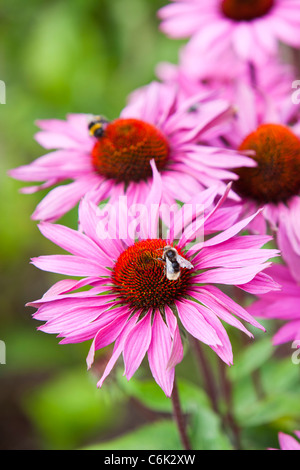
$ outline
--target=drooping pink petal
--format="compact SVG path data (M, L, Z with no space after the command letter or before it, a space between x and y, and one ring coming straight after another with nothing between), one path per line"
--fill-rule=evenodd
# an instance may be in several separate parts
M215 300L226 308L232 311L232 313L236 315L243 320L256 327L264 331L265 331L264 327L257 322L253 316L249 314L246 310L218 288L218 287L211 285L207 285L209 286L205 286L205 290L211 294Z
M279 442L281 450L290 450L288 451L295 450L300 450L300 444L296 439L291 436L281 432L278 435Z
M234 317L231 310L229 306L226 306L219 301L204 287L194 287L191 291L191 296L195 297L198 301L202 303L209 308L222 320L247 334L248 336L253 337L252 333L247 330L241 322Z
M124 347L124 344L128 335L132 329L135 325L139 312L129 319L124 328L116 340L112 355L106 366L106 367L101 378L97 383L97 387L100 388L102 387L104 381L110 373L122 352Z
M221 343L220 345L209 345L225 363L229 366L233 364L233 355L231 343L229 339L228 335L225 329L220 321L214 313L208 308L205 313L206 321L216 330Z
M148 352L148 358L151 371L154 378L158 384L163 390L168 397L170 397L172 392L174 380L174 372L175 374L174 366L170 367L169 360L171 356L172 346L172 340L169 328L167 326L164 322L159 312L155 312L152 328L152 337Z
M181 301L176 301L176 305L180 319L184 327L190 334L206 344L210 345L222 345L217 333L205 319L205 315L207 308L199 304L193 302Z
M109 323L101 328L99 330L96 334L93 341L87 357L87 365L89 369L94 361L94 356L96 351L100 349L105 347L115 341L120 334L128 320L129 315L125 309L125 312L116 316L114 320Z
M128 380L132 377L140 365L149 347L150 342L152 333L151 330L151 314L149 311L142 320L138 321L134 327L130 332L127 337L125 341L123 353L124 360L125 366L125 374Z
M166 306L165 311L166 321L172 337L172 346L170 356L167 365L167 369L171 369L182 361L184 352L179 329L176 317L168 306Z

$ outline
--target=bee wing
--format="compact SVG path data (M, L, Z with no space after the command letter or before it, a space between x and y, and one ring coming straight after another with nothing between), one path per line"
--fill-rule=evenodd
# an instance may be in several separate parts
M192 269L194 267L189 261L185 259L181 256L178 253L177 256L177 261L182 268Z
M95 115L91 114L87 114L86 116L86 120L88 125L92 123L95 119Z

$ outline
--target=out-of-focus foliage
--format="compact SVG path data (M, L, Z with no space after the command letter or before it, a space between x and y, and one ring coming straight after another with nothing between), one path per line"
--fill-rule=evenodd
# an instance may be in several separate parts
M177 60L178 43L168 39L158 31L157 10L167 2L162 0L54 0L50 2L38 0L2 0L0 6L0 78L6 84L6 104L0 104L0 302L1 328L0 339L6 342L6 365L0 365L0 448L15 448L76 447L87 443L92 434L104 438L122 428L135 425L128 418L128 413L120 413L119 398L106 392L107 405L103 406L103 394L96 389L96 383L86 371L85 357L90 344L59 346L57 338L35 331L39 323L31 319L33 309L24 307L26 302L40 297L59 277L40 272L29 263L30 257L56 252L56 247L42 237L30 215L44 194L22 195L18 191L24 184L7 177L7 170L30 162L47 152L34 141L36 119L64 118L67 113L100 113L114 119L125 105L127 95L136 88L146 84L155 78L155 65L161 60ZM60 222L76 227L77 213L75 209ZM68 373L75 367L81 371L77 375ZM143 412L134 419L145 420Z
M82 441L92 437L95 431L101 432L105 435L120 423L125 414L125 396L117 395L109 396L106 390L100 394L95 385L95 381L88 378L83 368L67 371L49 382L47 382L37 390L24 397L24 407L45 441L47 446L56 449L71 449L79 445Z
M30 215L44 194L22 195L17 191L23 184L9 178L6 170L29 162L46 152L33 139L36 119L64 118L67 113L101 113L113 119L125 105L127 95L136 88L145 85L155 78L155 65L164 59L176 63L181 42L168 39L159 32L156 12L167 0L54 0L50 2L39 0L2 0L0 7L0 79L6 83L6 104L0 104L0 289L1 340L6 342L7 364L0 367L0 449L54 448L141 449L180 449L181 445L175 425L171 420L171 403L152 379L139 373L129 383L118 373L109 378L100 392L95 384L103 369L109 348L98 355L96 363L91 372L86 371L85 357L90 344L60 346L56 337L35 331L39 323L31 319L32 308L24 309L24 303L39 298L58 278L55 274L42 273L29 264L30 257L57 252L57 248L41 236L34 221L30 221ZM238 332L228 328L234 350L235 364L228 374L233 384L233 410L242 429L241 440L244 448L254 449L277 446L277 430L292 432L300 418L299 393L299 366L292 364L289 350L276 351L264 335L256 335L256 341L242 340ZM232 445L219 418L213 411L201 387L206 386L202 378L197 378L197 369L188 350L184 362L177 367L180 378L179 388L184 412L193 414L188 423L188 430L194 449L230 449ZM205 350L213 373L219 377L219 365L213 352ZM76 228L77 213L76 208L60 221ZM218 382L222 414L227 413L222 386ZM268 325L268 334L272 335L272 324Z
M22 184L6 178L6 170L21 164L26 164L46 152L32 139L37 129L34 123L36 119L64 118L66 114L74 112L101 113L111 118L116 117L125 104L127 95L137 87L144 85L155 77L155 66L158 61L168 58L176 62L178 43L169 40L159 33L155 11L166 2L160 0L76 0L70 1L58 0L51 2L30 0L24 4L21 0L2 0L0 7L0 46L1 76L6 85L6 104L0 107L1 147L0 195L1 199L1 238L0 251L1 259L19 260L22 252L32 245L32 238L39 240L34 224L29 217L42 194L23 197L16 192ZM65 222L76 222L76 211Z

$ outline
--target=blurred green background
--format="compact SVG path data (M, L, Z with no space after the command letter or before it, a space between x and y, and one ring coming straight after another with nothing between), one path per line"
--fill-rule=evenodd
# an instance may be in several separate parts
M71 448L88 443L90 439L98 437L104 439L115 429L128 428L136 421L148 418L122 406L123 414L117 404L124 399L118 395L114 402L95 388L96 377L87 374L85 360L90 344L59 346L57 338L35 331L39 323L31 319L32 309L23 307L26 302L40 297L59 277L40 272L29 263L30 257L57 252L57 248L41 236L30 216L43 194L23 195L18 192L23 182L14 181L7 176L8 169L30 162L45 152L33 139L36 130L35 119L64 118L67 113L100 113L114 119L125 105L127 95L136 88L145 84L155 78L155 64L161 60L177 60L178 43L170 41L158 31L157 10L167 2L162 0L54 0L50 2L38 0L0 0L0 78L6 84L6 104L0 104L1 153L0 161L0 282L1 328L0 339L6 343L6 365L0 365L0 448ZM76 228L77 213L75 209L61 221Z
M109 449L179 449L180 444L176 428L170 420L171 404L148 374L147 367L128 383L117 368L100 391L95 387L111 348L97 354L97 361L91 372L87 372L85 360L90 344L60 346L56 337L35 331L39 323L31 318L34 309L23 307L26 302L39 298L60 277L42 272L28 263L31 257L58 252L58 248L42 237L30 215L45 193L22 195L18 191L23 184L8 177L6 170L30 162L46 152L34 141L36 119L64 118L67 113L102 113L113 120L125 105L127 95L136 88L145 85L155 78L155 65L164 60L176 63L181 42L168 39L158 31L157 11L168 0L54 0L50 2L38 0L0 0L0 79L6 83L6 104L0 104L0 169L0 277L1 339L6 345L6 365L0 364L0 449L70 449L87 447ZM236 365L230 372L234 386L235 410L240 426L244 426L243 445L247 448L264 448L277 445L277 430L290 432L297 427L300 419L299 368L291 363L289 346L274 354L269 337L257 332L255 345L232 329L230 336L234 346ZM193 419L190 425L194 448L214 449L231 448L231 442L222 432L219 418L212 412L207 399L197 385L202 383L195 371L196 366L188 349L184 362L177 367L179 376L184 378L179 385L185 411L192 412ZM76 229L77 208L59 221ZM211 350L206 351L215 373L220 365ZM258 367L260 376L258 389L256 375ZM271 324L268 329L271 335L275 327ZM225 410L224 398L221 393L221 404Z

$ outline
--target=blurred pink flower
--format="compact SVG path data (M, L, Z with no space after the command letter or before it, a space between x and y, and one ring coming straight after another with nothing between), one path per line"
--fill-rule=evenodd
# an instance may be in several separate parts
M38 328L44 332L58 334L62 344L93 340L87 359L88 368L92 365L96 351L110 344L115 343L112 355L98 384L100 388L121 354L123 354L126 376L129 381L147 353L152 376L168 397L172 392L175 366L183 359L183 349L179 327L179 322L187 332L213 349L222 360L230 366L233 362L231 343L221 320L252 336L238 318L258 328L264 329L249 313L219 289L216 285L234 285L250 293L262 293L279 287L264 271L270 264L267 260L278 254L277 250L260 249L272 237L255 235L245 236L238 235L257 214L237 222L239 211L221 207L230 189L215 203L217 193L215 188L204 190L191 200L192 204L197 203L180 237L175 238L181 225L183 207L177 211L170 226L166 239L156 238L159 213L163 190L162 179L155 169L153 185L148 197L146 206L151 209L151 222L146 216L139 221L141 232L138 238L127 233L118 239L113 233L111 238L101 239L99 234L103 228L99 210L90 200L82 199L79 208L79 217L82 233L63 226L44 222L39 225L41 234L72 254L43 256L32 259L32 263L40 269L70 276L80 276L81 280L64 279L55 284L41 299L27 304L38 309L33 318L47 322ZM193 265L191 269L181 267L179 277L175 280L168 280L162 255L163 248L168 245L174 246L179 256ZM124 232L124 223L129 207L120 204L121 215L117 220L119 234ZM206 234L218 234L191 246L190 242L202 231ZM90 290L76 291L86 285ZM196 229L194 224L196 218L199 222ZM108 224L108 231L112 230L112 224Z
M86 193L96 204L109 197L112 202L125 194L130 202L142 202L146 199L152 180L150 160L154 159L157 168L161 174L164 187L163 201L170 204L179 199L184 202L199 191L219 181L237 179L231 168L243 165L252 167L255 163L247 157L226 149L210 148L198 145L199 140L207 140L225 131L233 114L231 106L223 100L209 100L206 93L178 102L177 87L164 85L154 82L132 95L128 104L121 113L119 118L103 126L103 135L98 138L89 135L87 114L69 114L66 121L53 119L37 121L42 130L36 134L36 140L47 149L60 149L41 157L28 165L11 170L9 175L24 181L45 181L40 186L26 187L22 192L31 193L57 184L38 205L32 217L36 220L55 221L75 206ZM201 104L197 112L190 112L191 107ZM226 187L225 183L220 183L220 192ZM64 184L68 180L74 180L70 183Z
M212 92L217 97L230 101L233 106L235 105L235 98L239 84L244 82L246 86L253 87L257 110L263 109L267 100L271 100L278 109L286 106L287 100L291 101L291 86L297 76L293 66L272 58L268 59L263 67L255 65L250 66L247 62L238 61L233 51L228 50L223 53L221 58L214 57L211 51L203 53L194 46L192 40L186 45L181 48L178 65L162 62L157 65L156 72L159 79L168 84L177 86L181 99L186 99L201 92ZM201 60L195 60L195 57L201 57Z
M293 437L287 434L281 432L278 434L279 446L280 444L280 450L288 450L288 451L295 450L300 450L300 444L298 440L297 440ZM300 439L300 431L294 431L294 434L298 437L296 438ZM279 449L268 449L271 450L279 450Z
M298 281L292 275L288 267L283 265L274 264L265 271L283 288L279 291L258 295L259 300L255 301L251 306L247 308L248 312L255 317L259 318L274 319L281 320L285 322L279 329L273 338L273 344L277 345L292 341L299 341L298 348L300 345L300 286Z
M223 136L223 141L227 147L248 153L256 161L257 166L253 168L239 168L236 172L240 178L232 184L234 191L241 197L244 214L251 213L263 205L264 209L259 215L248 227L256 233L265 234L269 228L277 234L277 241L284 257L290 259L289 266L294 273L298 270L297 261L300 255L300 122L299 107L293 104L290 95L280 107L269 96L261 102L262 106L258 109L255 97L255 91L244 83L239 83L235 100L237 108L236 118L232 122L232 130Z
M300 47L300 5L298 0L253 0L249 1L241 0L211 0L207 2L200 0L173 0L173 3L160 9L158 14L162 21L161 26L162 31L172 38L183 38L192 37L193 44L204 52L209 51L216 57L222 58L223 54L229 49L233 50L238 58L255 63L263 63L268 58L277 55L279 41L291 46Z

